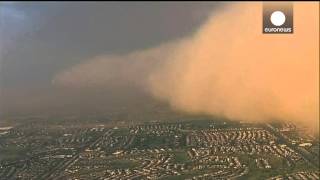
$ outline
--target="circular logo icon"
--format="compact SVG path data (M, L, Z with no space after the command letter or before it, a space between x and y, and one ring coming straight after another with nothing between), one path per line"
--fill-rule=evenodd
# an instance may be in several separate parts
M280 26L284 24L286 19L286 17L284 13L280 11L274 11L271 15L270 19L273 25L278 26Z

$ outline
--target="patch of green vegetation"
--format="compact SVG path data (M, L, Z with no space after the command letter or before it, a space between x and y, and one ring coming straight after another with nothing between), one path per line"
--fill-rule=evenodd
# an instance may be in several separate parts
M129 134L128 129L124 128L119 128L121 129L114 129L113 133L114 131L113 136L125 136Z
M177 163L185 163L189 161L190 161L190 159L186 151L182 150L178 151L173 152L174 155L173 160Z
M24 149L16 146L11 146L1 149L0 150L0 160L13 160L21 158L24 156L26 156L27 150L28 149Z
M115 160L111 160L113 161L109 162L109 166L110 165L112 169L125 169L129 168L127 169L133 168L139 166L139 163L138 162L126 159L117 159Z
M168 146L172 146L173 141L173 137L169 136L161 136L150 135L146 136L141 136L137 145L138 145L138 147L143 149L144 148L158 148Z

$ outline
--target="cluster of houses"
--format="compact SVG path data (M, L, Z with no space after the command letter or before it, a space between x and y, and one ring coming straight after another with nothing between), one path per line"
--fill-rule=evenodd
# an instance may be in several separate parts
M319 180L319 170L318 172L314 171L300 171L295 173L284 175L286 176L281 175L270 178L267 180Z
M163 135L173 134L177 133L177 131L182 129L182 124L178 123L174 123L170 124L157 124L139 125L129 127L130 131L130 133L135 134L144 133L142 134L150 135L148 134L160 136Z
M0 133L0 150L12 147L19 149L30 148L31 152L26 152L22 158L0 160L0 179L51 179L95 179L157 179L188 174L187 179L193 180L200 179L233 179L247 174L249 170L248 164L240 160L239 156L252 156L257 168L261 170L275 168L274 164L270 163L268 157L276 157L286 160L288 167L293 167L299 161L303 161L303 157L294 150L292 146L279 143L280 138L266 129L259 127L242 127L216 128L212 127L200 129L190 129L182 123L155 123L130 126L125 128L108 128L101 126L86 128L62 128L51 134L46 129L33 132L33 130L27 131L17 128L0 129L4 133ZM297 173L274 177L273 179L319 179L319 173L302 171ZM184 152L187 160L182 162L177 161L177 152ZM122 167L114 167L113 162L124 162ZM158 141L154 147L144 146L146 142L152 143ZM300 144L299 148L309 147L313 144ZM286 128L290 130L295 127L287 124ZM194 172L204 172L200 174L190 174ZM279 131L283 133L288 131Z

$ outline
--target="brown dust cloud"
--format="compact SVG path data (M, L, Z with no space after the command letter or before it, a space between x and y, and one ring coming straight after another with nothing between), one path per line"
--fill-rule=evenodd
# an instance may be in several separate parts
M123 83L133 83L156 98L169 103L172 108L192 113L203 113L221 116L242 121L257 122L266 122L270 120L279 120L292 121L308 127L314 131L319 132L319 12L318 2L310 3L294 2L294 34L262 34L262 3L234 3L229 5L224 10L212 14L202 26L190 36L162 44L156 47L139 50L126 54L107 54L96 57L58 73L53 79L53 84L60 87L95 88L102 86L110 86L115 81Z

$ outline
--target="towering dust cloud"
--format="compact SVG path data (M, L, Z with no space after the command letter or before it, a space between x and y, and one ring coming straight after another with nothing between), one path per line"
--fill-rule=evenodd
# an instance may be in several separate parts
M319 115L319 13L318 3L294 3L294 24L295 32L291 34L262 34L262 3L244 3L231 5L222 11L213 14L203 26L190 37L156 47L123 55L100 56L89 61L66 70L55 77L53 83L68 86L84 86L93 87L110 85L115 81L121 83L133 82L157 98L169 102L174 108L194 113L205 113L224 116L233 119L248 121L265 121L276 119L299 122L318 131Z

